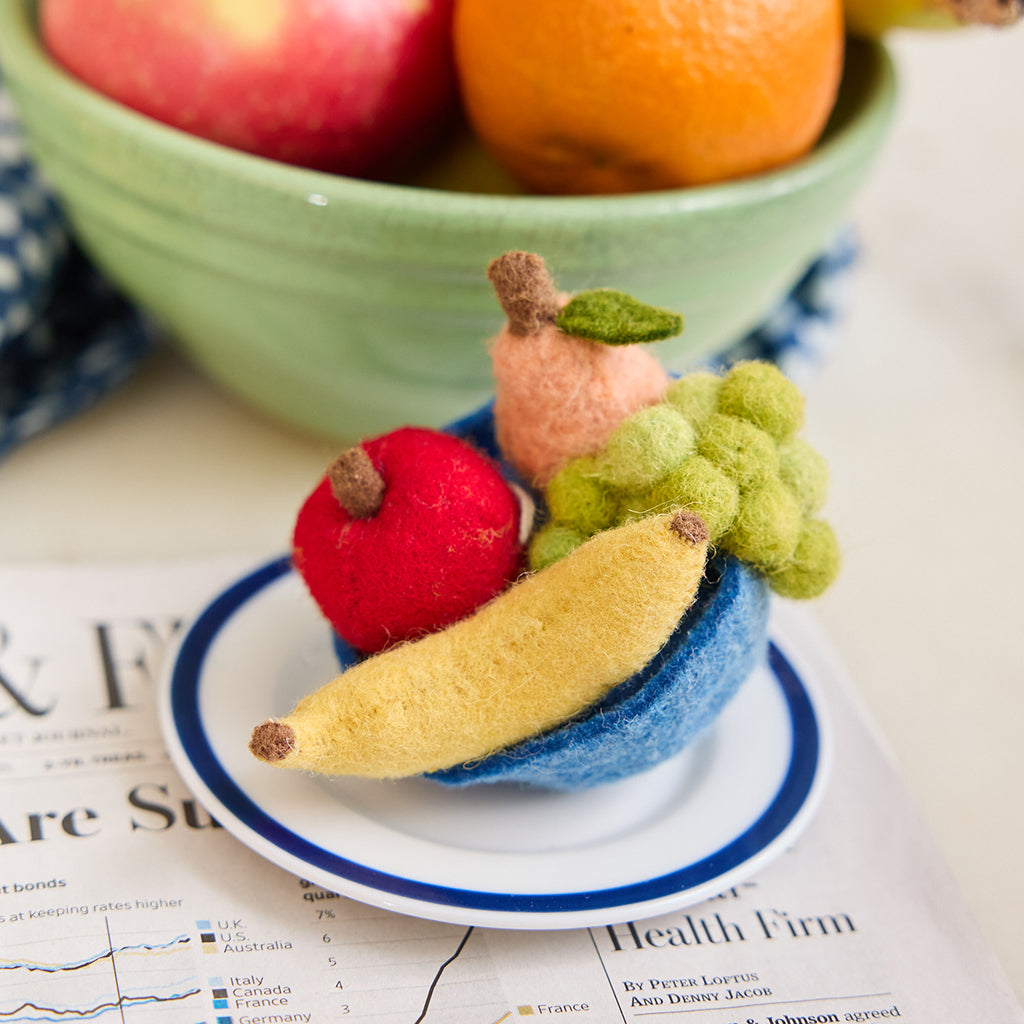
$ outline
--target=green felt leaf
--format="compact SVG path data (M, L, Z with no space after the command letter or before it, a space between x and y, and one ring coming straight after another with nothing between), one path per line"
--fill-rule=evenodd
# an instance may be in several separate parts
M558 314L555 323L563 332L579 337L610 344L629 344L661 340L679 334L683 328L683 317L673 312L646 304L627 294L613 289L595 289L578 293Z

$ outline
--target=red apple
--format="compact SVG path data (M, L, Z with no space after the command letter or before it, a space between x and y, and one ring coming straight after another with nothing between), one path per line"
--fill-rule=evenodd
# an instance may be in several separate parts
M391 177L442 134L458 103L450 42L451 0L40 0L41 35L50 52L69 72L104 94L165 123L225 145L281 161L354 176Z
M405 427L364 443L337 458L297 515L293 537L293 562L315 601L340 637L358 650L371 654L393 643L435 631L466 616L507 587L522 567L522 549L519 539L520 504L494 462L458 438L430 429Z

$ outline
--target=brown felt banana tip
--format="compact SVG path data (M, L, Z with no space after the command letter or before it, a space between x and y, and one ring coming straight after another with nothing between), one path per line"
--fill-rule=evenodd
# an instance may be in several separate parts
M509 251L491 261L487 273L507 319L509 332L513 335L523 337L536 333L546 324L553 322L560 309L557 293L541 256L523 251Z
M670 520L669 526L677 535L692 545L702 544L708 541L710 534L707 526L701 516L689 510L681 509Z
M273 720L268 720L262 724L254 728L249 745L250 752L259 759L271 763L283 760L291 752L296 748L296 739L294 731L289 725Z
M385 484L366 452L360 445L341 453L328 467L326 474L330 482L333 495L340 505L354 518L363 519L372 517L379 510L385 490Z

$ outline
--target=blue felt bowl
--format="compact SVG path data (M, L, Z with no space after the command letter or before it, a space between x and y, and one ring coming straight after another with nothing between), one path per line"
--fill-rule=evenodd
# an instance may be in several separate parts
M555 790L578 790L612 782L651 768L680 752L715 719L766 653L769 589L764 578L733 557L713 557L696 599L664 647L652 661L576 719L485 758L428 774L426 778L450 788L486 783L512 782ZM489 405L446 428L500 461ZM334 634L334 648L343 669L358 663L362 655ZM505 474L515 480L514 470L502 462Z

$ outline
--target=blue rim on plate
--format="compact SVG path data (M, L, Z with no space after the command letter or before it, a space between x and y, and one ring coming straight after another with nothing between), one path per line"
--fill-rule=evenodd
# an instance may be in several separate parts
M782 838L809 802L821 766L822 738L820 724L810 694L791 664L774 641L769 643L768 667L788 713L792 737L789 763L777 792L755 822L709 855L671 871L633 883L583 891L554 893L485 891L455 887L404 877L346 858L295 833L268 814L245 793L220 763L204 728L199 698L207 659L221 631L240 610L264 590L293 571L288 556L270 562L232 585L209 605L185 635L168 677L168 720L193 770L212 796L234 819L288 856L333 877L400 899L420 904L497 914L565 915L646 904L695 889L740 868Z

